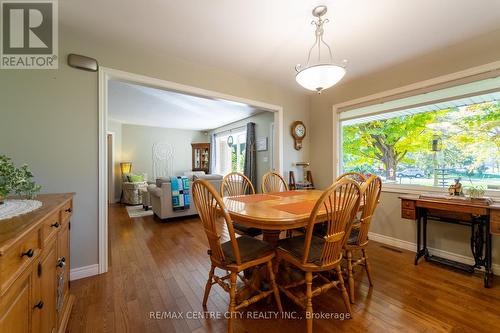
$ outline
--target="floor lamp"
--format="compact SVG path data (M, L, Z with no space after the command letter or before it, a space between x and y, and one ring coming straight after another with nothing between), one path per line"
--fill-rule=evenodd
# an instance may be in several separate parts
M132 167L132 162L122 162L120 163L120 167L122 178L122 184L123 182L123 176L127 174L131 173ZM123 185L122 187L120 199L120 203L122 203L123 196L124 192L123 189Z

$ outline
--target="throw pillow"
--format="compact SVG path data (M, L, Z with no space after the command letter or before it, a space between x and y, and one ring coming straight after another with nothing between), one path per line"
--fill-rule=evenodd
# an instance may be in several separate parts
M144 176L142 175L128 175L128 181L131 182L143 182L144 180Z

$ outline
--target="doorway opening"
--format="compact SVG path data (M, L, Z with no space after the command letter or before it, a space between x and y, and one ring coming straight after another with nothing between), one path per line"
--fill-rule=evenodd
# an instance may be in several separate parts
M133 171L141 172L143 177L153 182L158 176L157 169L173 177L189 167L179 165L174 162L167 162L158 169L154 163L154 146L161 151L177 155L171 159L174 161L187 152L191 154L191 147L171 149L172 140L162 140L153 139L135 148L133 152L129 141L125 142L123 128L127 127L127 133L141 130L148 135L135 136L142 139L152 136L152 132L172 126L173 118L166 115L153 119L153 123L145 124L148 129L140 129L123 114L124 118L119 121L123 129L119 134L113 124L113 137L108 138L108 132L116 115L112 113L112 94L116 85L132 88L157 100L162 99L182 98L178 105L189 105L198 100L209 105L219 101L231 111L226 114L233 117L239 109L244 109L251 113L245 118L241 118L228 122L208 126L208 122L221 119L209 114L203 120L204 128L171 128L179 136L181 130L198 130L196 139L182 141L184 145L202 141L212 144L215 155L209 168L210 172L240 170L245 159L246 133L244 125L257 116L271 119L259 128L268 134L256 134L262 149L256 153L266 152L268 156L262 158L264 168L278 170L281 174L283 170L282 162L283 122L283 111L281 106L274 105L162 80L107 68L100 68L99 73L99 274L108 271L108 203L117 201L118 183L123 180L119 165L124 162L131 163ZM141 122L151 121L149 104L136 114ZM186 119L190 114L186 111L176 113L176 119ZM230 148L227 141L231 135L233 141ZM227 159L218 159L216 154L224 155ZM228 150L223 146L215 147L224 141ZM166 126L158 126L159 122L167 122ZM114 149L110 156L109 149ZM141 154L146 158L138 158ZM114 167L108 167L111 162ZM112 139L112 146L108 143ZM128 99L131 94L126 94Z

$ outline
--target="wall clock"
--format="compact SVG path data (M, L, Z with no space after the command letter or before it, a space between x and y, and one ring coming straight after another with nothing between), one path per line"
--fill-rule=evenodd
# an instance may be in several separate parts
M302 147L302 141L304 138L306 134L306 128L303 122L301 121L296 121L292 123L291 129L291 133L294 139L294 148L299 151Z

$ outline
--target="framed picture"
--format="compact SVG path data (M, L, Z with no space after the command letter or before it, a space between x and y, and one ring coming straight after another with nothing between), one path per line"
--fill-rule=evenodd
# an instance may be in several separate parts
M268 149L268 138L266 137L256 138L256 151L267 151Z

